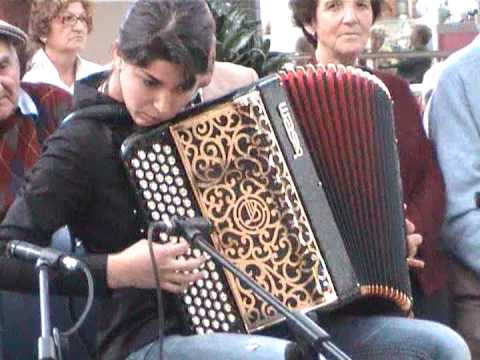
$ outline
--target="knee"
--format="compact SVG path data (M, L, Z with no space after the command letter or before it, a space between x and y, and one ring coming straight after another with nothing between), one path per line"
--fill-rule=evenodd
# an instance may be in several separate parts
M436 358L440 360L454 359L465 360L471 360L471 353L467 344L463 337L455 331L450 328L443 325L437 324L443 328L438 332L438 336L437 338L439 342L437 349L438 356Z
M449 327L439 323L426 320L415 320L408 325L408 337L404 340L409 346L409 350L417 354L414 358L437 360L471 360L471 354L466 341L455 331Z

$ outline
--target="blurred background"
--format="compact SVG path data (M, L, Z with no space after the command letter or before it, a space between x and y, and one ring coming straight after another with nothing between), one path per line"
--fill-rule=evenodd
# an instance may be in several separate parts
M479 0L385 0L382 16L375 24L369 46L362 57L364 65L399 72L398 67L405 59L426 59L432 64L443 60L453 52L467 45L479 33ZM219 59L240 63L254 67L260 75L276 70L285 60L300 64L310 56L308 47L302 47L302 34L292 23L287 0L208 0L216 15L219 26L218 36L220 44ZM83 55L86 59L102 64L108 63L110 56L109 47L104 45L113 43L120 22L131 0L95 0L94 28ZM0 5L0 16L26 29L31 0L1 0ZM270 60L278 55L282 55L274 64L261 62L259 56ZM422 34L420 41L414 34L417 25L421 25L417 30ZM406 79L413 83L418 83L418 77ZM427 44L421 43L428 39Z

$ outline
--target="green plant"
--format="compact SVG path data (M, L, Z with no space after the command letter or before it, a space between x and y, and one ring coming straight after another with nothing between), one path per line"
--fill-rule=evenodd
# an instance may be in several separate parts
M252 16L247 9L239 6L238 3L232 4L231 2L222 0L207 0L211 9L217 25L217 44L216 49L217 60L230 62L254 68L261 77L267 75L280 69L284 64L290 60L288 54L278 53L272 53L270 50L270 40L262 37L258 32L259 21L255 20L251 20Z

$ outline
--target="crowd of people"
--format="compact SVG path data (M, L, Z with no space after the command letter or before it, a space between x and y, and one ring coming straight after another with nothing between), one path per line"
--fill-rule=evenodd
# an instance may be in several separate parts
M219 333L204 335L184 335L177 295L205 275L200 270L206 258L183 258L190 248L186 242L153 244L153 253L163 294L164 338L158 339L159 327L156 279L145 231L147 219L143 218L119 155L121 143L136 131L157 125L174 117L192 103L212 100L259 79L254 69L216 60L215 21L205 0L138 0L132 4L119 29L108 67L87 61L79 55L93 27L91 2L86 0L34 1L28 33L0 19L0 221L0 242L17 239L48 247L55 231L67 225L72 238L80 238L87 252L82 258L92 273L98 302L95 325L95 357L101 359L232 360L303 359L302 351L283 323L276 329L249 334ZM475 100L479 93L480 75L476 68L480 54L479 39L447 61L432 94L427 115L430 139L422 124L422 112L405 79L391 73L365 69L385 83L391 93L405 207L407 260L413 289L415 318L373 311L366 306L308 315L331 335L332 342L354 359L480 359L480 283L480 256L477 252L475 222L480 205L479 167L474 151L477 146L479 112ZM335 64L357 66L382 7L383 0L289 0L293 21L302 30L313 52L311 62L318 65ZM36 293L35 266L2 256L0 260L0 289ZM78 274L54 277L51 287L61 293L84 297L87 290ZM26 74L21 74L18 53L26 47L33 49ZM117 111L100 119L85 110L108 104ZM447 284L452 296L452 328L440 322L446 314ZM425 44L429 35L419 26L411 43ZM74 110L78 116L60 126L63 119ZM316 137L315 131L303 135Z

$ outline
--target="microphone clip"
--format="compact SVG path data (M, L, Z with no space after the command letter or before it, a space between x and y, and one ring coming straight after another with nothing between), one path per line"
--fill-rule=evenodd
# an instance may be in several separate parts
M206 236L210 234L212 230L212 224L207 218L201 217L197 217L189 218L187 217L173 216L162 221L149 223L149 232L158 231L174 236L181 236L191 243L197 235L201 235Z
M38 246L24 241L16 240L11 240L7 245L6 253L8 257L34 263L38 265L46 265L53 268L57 268L69 271L75 270L78 266L78 260L58 250L51 248Z

